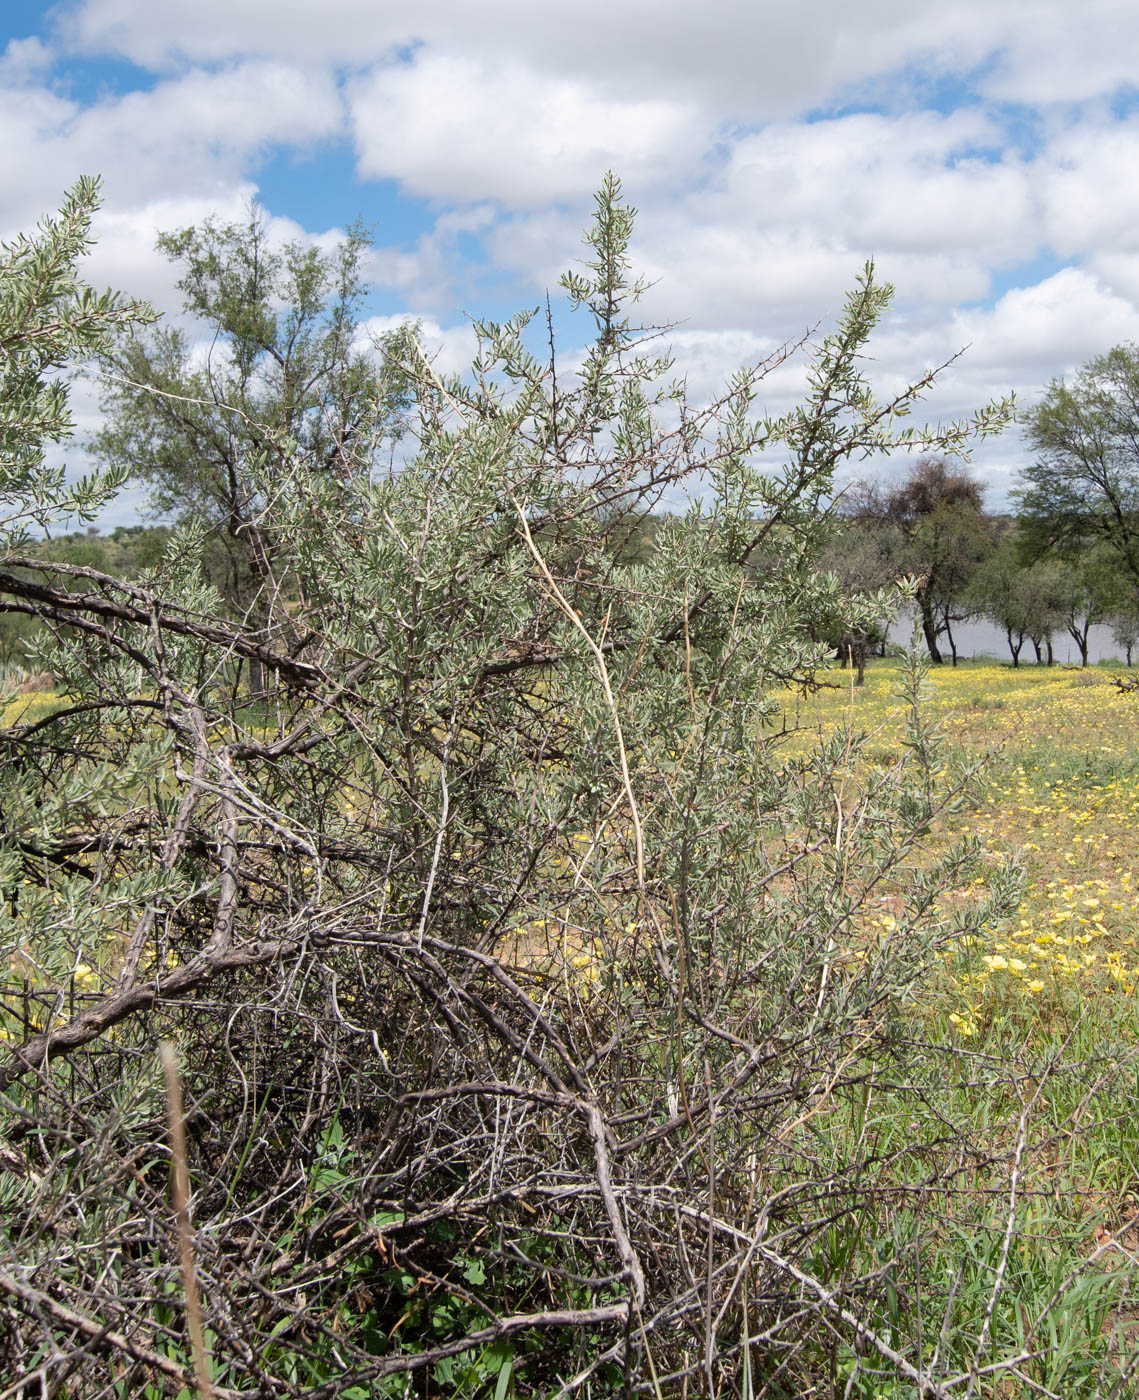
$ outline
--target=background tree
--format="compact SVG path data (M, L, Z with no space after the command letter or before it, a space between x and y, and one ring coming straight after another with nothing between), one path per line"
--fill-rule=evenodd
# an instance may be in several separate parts
M1061 561L1052 557L1045 557L1025 564L1022 550L1021 554L1022 570L1018 585L1022 593L1028 617L1027 634L1033 646L1037 665L1045 661L1050 666L1054 664L1054 635L1064 625L1065 605L1065 586Z
M57 561L74 569L86 567L124 579L138 579L160 566L173 533L169 527L117 526L105 535L92 525L85 530L27 542L24 552L40 561ZM26 670L27 659L42 631L31 617L14 614L0 614L0 665ZM57 574L55 583L78 590L83 587L82 573ZM218 573L215 560L211 572Z
M1004 632L1014 667L1019 666L1020 652L1031 634L1032 620L1030 601L1023 586L1024 569L1013 536L1006 534L975 570L969 585L969 600L972 607Z
M1022 474L1019 496L1023 523L1038 554L1049 548L1077 552L1098 539L1112 553L1118 569L1139 585L1139 346L1121 345L1087 363L1071 383L1054 379L1040 402L1023 416L1026 439L1037 456Z
M1139 591L1118 581L1113 594L1107 619L1112 631L1113 639L1124 651L1126 665L1131 666L1134 650L1139 644Z
M1114 551L1099 547L1056 561L1054 566L1058 576L1059 610L1063 626L1077 646L1081 665L1087 667L1090 628L1108 618L1119 595L1119 582Z
M334 480L368 476L391 443L406 396L391 372L391 353L403 333L391 333L377 346L363 340L360 315L366 289L361 267L370 242L357 227L331 252L296 242L274 245L264 212L253 206L244 225L213 221L160 236L157 247L183 270L178 282L191 329L163 327L146 336L131 335L104 349L100 357L106 421L92 443L98 459L152 486L151 504L157 515L204 524L226 548L226 573L216 581L233 606L264 626L287 617L281 601L288 591L274 534L262 526L277 484L297 459Z
M1019 665L1019 656L1026 642L1032 642L1037 663L1042 662L1046 650L1048 664L1052 664L1052 636L1057 629L1065 625L1065 587L1062 568L1057 561L1045 559L1026 565L1022 543L1015 530L1007 530L979 564L969 584L970 606L1005 632L1014 667Z
M938 638L946 636L954 665L958 659L951 625L969 615L968 583L987 549L993 528L983 509L983 487L961 466L953 466L945 456L926 456L919 458L900 482L891 486L869 481L848 494L845 510L858 525L891 526L896 546L893 562L895 572L912 576L917 581L914 597L930 658L935 665L943 662Z
M899 579L900 538L891 523L868 520L853 522L840 518L836 528L823 546L820 558L821 566L835 575L842 598L847 601L876 594ZM856 667L856 683L864 683L866 663L872 651L884 648L888 632L888 620L864 620L853 624L847 614L821 618L816 625L818 636L832 646L840 660L848 660Z

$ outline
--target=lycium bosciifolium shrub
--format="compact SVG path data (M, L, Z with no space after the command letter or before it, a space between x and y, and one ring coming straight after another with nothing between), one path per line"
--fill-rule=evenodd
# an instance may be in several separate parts
M997 1060L962 1069L959 1047L917 1032L913 1008L937 957L1011 908L1016 883L995 874L981 899L938 903L974 878L976 842L925 847L953 791L915 661L897 680L906 715L900 761L861 770L852 726L793 754L776 724L787 688L814 685L821 618L869 627L893 599L848 597L814 565L838 468L897 446L953 451L1004 422L1003 405L935 431L904 426L930 377L883 403L864 380L865 346L891 295L866 269L832 333L810 348L805 401L779 418L757 408L769 363L739 372L715 402L694 405L655 340L634 329L630 210L611 177L599 193L585 260L561 285L595 338L566 364L541 317L478 325L479 354L468 376L440 376L412 334L387 349L411 406L392 470L376 472L374 438L393 429L377 408L331 461L272 424L240 435L239 474L263 549L256 606L236 610L203 580L204 531L187 525L149 576L130 582L8 554L0 603L44 624L37 658L67 703L4 730L2 880L7 1197L0 1269L6 1374L37 1367L95 1392L192 1385L155 1039L179 1043L187 1111L194 1255L212 1383L220 1394L401 1396L415 1370L456 1394L643 1391L772 1394L837 1382L949 1394L964 1368L1028 1365L1004 1265L969 1337L943 1343L954 1284L925 1202L952 1199L957 1227L991 1228L993 1183L1006 1183L1006 1148L959 1090L989 1082L1015 1124L1016 1070ZM887 890L896 912L871 940L862 914ZM694 503L683 517L651 519L663 498L690 486ZM1062 1280L1037 1331L1071 1294ZM1001 1218L1019 1220L1015 1185Z

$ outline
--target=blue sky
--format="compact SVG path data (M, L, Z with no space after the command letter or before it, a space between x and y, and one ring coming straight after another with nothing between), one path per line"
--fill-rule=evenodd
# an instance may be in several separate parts
M930 418L957 416L1010 389L1029 402L1049 380L1123 340L1139 339L1139 26L1120 0L1088 0L1078 12L1057 0L954 0L929 8L895 0L677 3L673 0L464 1L377 5L367 0L64 0L55 6L7 0L0 21L0 237L34 224L81 171L103 174L105 199L89 275L178 311L174 272L154 250L155 233L214 214L238 219L251 198L263 203L280 238L331 240L355 217L375 229L370 310L379 329L414 314L450 369L470 355L469 315L501 316L537 302L573 257L602 172L614 168L640 211L636 255L655 283L645 316L677 325L672 344L694 394L711 394L733 367L832 315L867 256L899 289L875 349L875 370L885 390L968 347L929 398ZM980 450L975 467L1000 503L1024 457L1015 431ZM801 370L789 366L768 382L771 409L787 407L801 388ZM98 420L93 393L76 399L84 428Z

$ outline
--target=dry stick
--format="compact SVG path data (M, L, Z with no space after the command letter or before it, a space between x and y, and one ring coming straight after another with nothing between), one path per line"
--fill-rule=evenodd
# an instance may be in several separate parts
M639 1316L645 1300L645 1282L642 1268L625 1229L611 1183L610 1168L605 1138L605 1123L599 1110L592 1104L583 1105L594 1150L597 1183L613 1234L618 1254L629 1279L633 1294L633 1304Z
M196 1275L194 1249L189 1216L189 1188L181 1087L175 1048L171 1041L163 1041L159 1046L166 1087L172 1158L171 1174L173 1202L177 1221L181 1267L196 1388L200 1400L212 1400L214 1394L205 1345L203 1322Z
M513 1315L497 1319L487 1327L421 1352L398 1352L377 1361L365 1369L353 1373L352 1382L358 1385L390 1375L426 1369L447 1357L476 1350L519 1332L532 1328L560 1329L570 1327L584 1329L626 1322L629 1304L623 1303L578 1310L563 1310ZM338 1377L331 1381L301 1392L305 1400L334 1400L344 1393L344 1378Z
M633 791L619 714L603 651L588 631L579 615L565 597L534 542L524 510L512 492L510 498L518 517L523 537L553 599L584 639L594 658L613 725L624 788L635 834L637 883L643 903L646 886L643 831L637 801ZM605 1148L604 1123L598 1110L591 1108L589 1112L590 1131L594 1143L598 1182L619 1253L632 1285L634 1306L639 1319L644 1300L645 1285L640 1263L624 1229L610 1186L608 1156ZM650 1353L649 1364L653 1366Z
M172 1387L184 1391L189 1383L184 1369L168 1357L140 1344L127 1335L110 1329L102 1323L87 1317L62 1304L49 1295L0 1269L0 1289L29 1308L44 1314L64 1326L81 1333L89 1339L87 1345L93 1350L118 1351L138 1362L151 1368ZM238 1397L238 1392L229 1390L213 1391L214 1400L224 1400L228 1397Z
M287 937L250 943L226 953L202 953L163 976L156 975L153 981L136 983L122 992L115 991L59 1027L35 1033L20 1044L8 1046L8 1058L0 1064L0 1093L28 1073L94 1040L105 1031L139 1011L150 1009L161 1001L181 997L227 971L261 966L275 961L302 944L303 925L299 925Z
M447 780L447 771L450 747L454 735L457 705L453 707L450 723L443 747L440 771L441 796L442 804L430 870L425 889L417 933L417 950L422 951L424 937L434 885L438 869L449 816L450 795Z
M844 838L844 824L845 816L843 804L845 782L848 773L853 735L854 709L854 675L852 651L848 648L850 691L850 708L842 770L838 790L834 795L836 810L836 823L834 843L836 853L842 855L842 892L846 894L849 855L849 850ZM831 969L831 960L835 945L835 934L833 926L829 933L821 974L816 1004L816 1015L821 1014L826 989Z
M987 1345L992 1324L1008 1265L1011 1244L1016 1225L1022 1163L1027 1144L1029 1115L1037 1100L1044 1081L1049 1077L1046 1073L1036 1091L1023 1106L1018 1122L1015 1152L1010 1173L1008 1216L1001 1246L1001 1252L968 1380L965 1400L970 1400L975 1391L982 1356Z
M219 762L221 798L221 820L219 836L219 852L221 860L221 874L213 927L210 937L203 951L207 953L227 952L232 948L240 891L237 874L238 862L237 844L239 831L238 808L234 798L235 776L226 755Z
M590 635L581 618L563 594L534 542L524 510L515 496L510 492L510 499L516 511L525 542L545 582L550 594L572 624L581 634L594 657L613 724L624 789L629 804L636 845L636 861L638 888L643 896L645 889L645 864L643 834L637 802L633 791L619 715L603 651Z
M714 1241L714 1230L709 1222L707 1232L704 1310L704 1366L709 1399L715 1400L716 1390L713 1368L715 1353L716 1326L712 1316ZM707 1166L708 1172L708 1216L710 1222L715 1214L716 1173L716 1105L713 1098L709 1061L705 1052L704 1061L705 1091L709 1104L709 1117Z

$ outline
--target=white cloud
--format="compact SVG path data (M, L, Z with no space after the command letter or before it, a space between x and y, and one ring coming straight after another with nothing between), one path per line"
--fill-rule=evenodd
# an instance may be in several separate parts
M798 7L762 0L744 7L731 0L709 0L699 9L681 0L577 1L573 7L504 0L473 7L464 0L428 0L417 6L360 4L358 0L326 0L318 9L307 0L246 0L238 7L221 0L167 0L159 9L146 0L86 0L63 18L61 27L69 42L90 50L118 52L148 66L185 60L215 62L235 53L273 53L293 59L363 66L417 43L445 47L464 55L514 55L539 68L642 89L657 81L667 90L730 90L752 110L773 109L812 93L822 98L837 80L864 77L901 57L911 37L910 8L899 0L867 0L856 13L840 0L818 0Z
M1094 0L1077 11L1055 0L1018 0L1000 5L992 32L993 48L1000 52L982 86L986 94L999 100L1030 105L1081 102L1135 84L1139 63L1139 32L1130 0ZM981 33L989 28L981 18Z
M1089 272L1095 275L1101 285L1122 302L1133 308L1139 308L1139 251L1095 254L1087 259L1085 264ZM1127 334L1126 339L1139 339L1139 320Z
M907 0L807 0L796 6L781 0L710 0L698 7L685 0L578 0L574 5L535 6L527 0L494 0L476 7L465 0L423 0L419 5L379 5L353 0L242 0L163 0L83 0L59 20L67 41L88 50L117 52L149 67L188 61L220 62L236 54L272 54L298 62L366 66L416 43L473 57L512 57L549 74L571 75L609 89L708 97L743 117L770 116L824 102L840 87L850 89L904 66L958 74L982 67L981 81L989 94L1002 100L1034 102L1081 101L1133 80L1139 64L1139 36L1129 0L1085 0L1077 14L1066 0L952 0L937 7L915 6Z
M1139 119L1114 123L1101 114L1098 119L1067 128L1054 138L1040 157L1040 176L1048 241L1063 255L1078 254L1096 246L1139 250Z
M419 339L437 372L442 375L462 374L470 368L477 346L475 333L469 323L444 327L432 318L418 318L401 314L368 317L360 326L358 340L362 346L378 343L383 336L406 325L413 324L417 326Z
M767 213L772 223L809 223L838 229L846 242L867 247L938 253L961 251L992 256L1022 239L1031 201L1024 168L1014 159L990 160L978 153L999 144L1000 135L990 120L973 110L943 116L929 112L887 116L864 114L807 124L771 126L736 143L724 175L721 201Z
M611 97L582 80L556 77L514 64L445 54L417 54L411 62L384 66L351 85L349 93L361 172L368 176L398 178L414 194L453 199L500 199L517 208L588 194L606 167L619 167L629 180L646 184L693 163L707 140L708 131L698 112L689 104L652 97Z
M198 71L161 83L149 91L135 91L85 107L42 86L0 90L0 122L6 134L0 150L0 226L7 234L34 221L42 211L57 206L61 191L81 173L102 173L106 191L120 206L138 207L161 197L183 200L194 194L222 203L244 184L243 172L251 157L272 143L307 146L337 131L343 114L333 79L310 74L277 62L249 61L212 74Z
M406 194L432 202L432 227L370 256L369 274L428 319L448 369L469 360L469 329L451 325L455 307L477 305L491 283L496 300L531 305L577 254L591 194L605 168L617 169L642 213L634 249L639 268L660 280L643 305L649 320L682 322L673 339L695 385L712 388L741 357L834 314L867 256L899 287L899 309L878 338L876 372L886 386L972 342L929 400L932 417L954 415L1011 386L1031 396L1051 376L1139 331L1139 119L1118 119L1110 100L1139 73L1139 29L1125 0L1087 0L1078 13L1061 0L953 0L932 9L900 0L806 0L801 4L729 0L588 0L536 7L521 0L426 0L415 7L350 0L163 0L75 0L42 37L15 40L0 60L0 237L35 222L80 171L102 171L108 199L91 276L177 306L169 266L152 250L156 230L199 221L210 209L240 219L263 153L351 134L364 180L395 180ZM93 53L127 57L158 76L152 89L78 102L66 84L67 65ZM1050 249L1074 266L983 306L995 278ZM790 370L770 381L773 408L800 389ZM335 238L281 225L279 235ZM920 110L933 83L940 111ZM843 115L852 100L878 109Z
M0 87L24 86L41 80L49 70L52 62L52 54L47 45L36 35L25 38L10 40L0 58Z
M1008 291L990 312L958 312L952 320L963 342L972 344L968 363L973 372L998 369L1008 373L1035 369L1038 375L1068 371L1088 358L1121 341L1139 336L1139 311L1135 302L1120 296L1104 286L1099 279L1083 269L1066 268L1036 285Z

